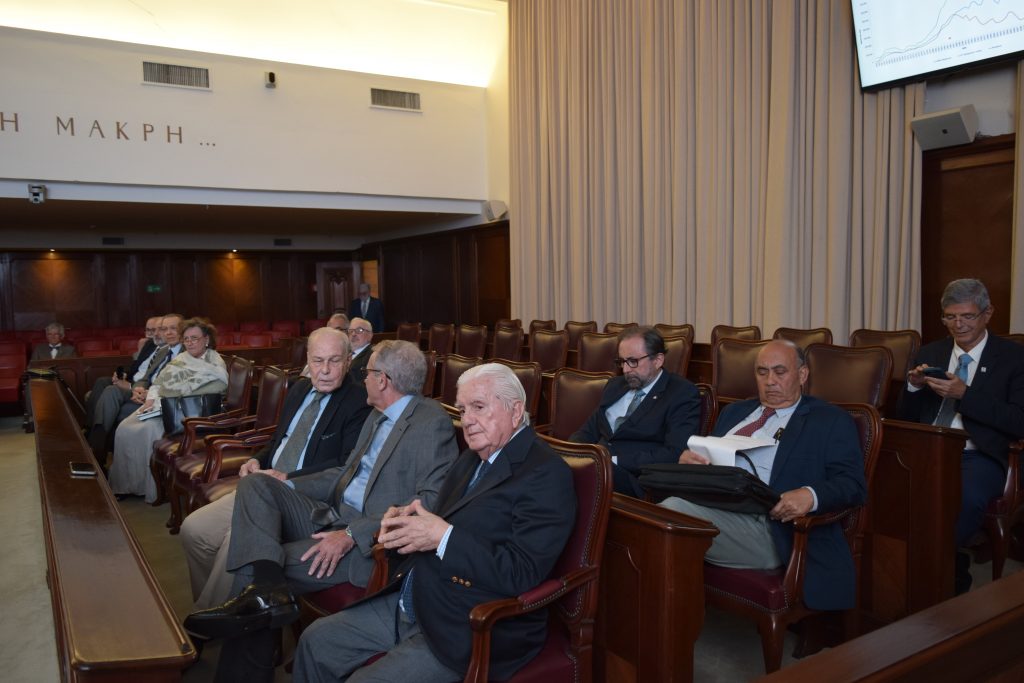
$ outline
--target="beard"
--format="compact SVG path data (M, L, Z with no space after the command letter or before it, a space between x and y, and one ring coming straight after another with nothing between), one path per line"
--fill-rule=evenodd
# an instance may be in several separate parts
M637 375L633 374L628 374L624 376L628 387L632 390L636 390L642 387L647 381Z

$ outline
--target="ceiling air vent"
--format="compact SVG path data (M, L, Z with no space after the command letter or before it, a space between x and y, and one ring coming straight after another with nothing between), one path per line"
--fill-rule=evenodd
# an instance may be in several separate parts
M273 242L274 246L281 247L292 246L293 242L291 238L274 238Z
M382 108L397 109L421 112L420 93L398 91L383 89L371 88L371 106Z
M105 236L100 239L103 246L125 246L125 238L121 237L113 237Z
M166 64L143 61L143 74L145 83L204 89L209 89L209 69L205 68Z

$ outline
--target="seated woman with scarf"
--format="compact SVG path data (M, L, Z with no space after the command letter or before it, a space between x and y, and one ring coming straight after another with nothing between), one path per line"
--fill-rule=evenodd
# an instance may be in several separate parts
M140 419L160 406L160 399L176 397L223 393L227 386L227 373L224 361L214 349L216 345L216 328L207 319L192 318L181 322L179 328L185 352L180 353L162 369L149 389L146 400L138 410L122 422L115 433L113 459L109 475L109 485L114 493L120 495L144 495L146 502L153 503L157 497L157 486L152 476L149 464L154 441L158 440L164 433L164 421L159 417Z

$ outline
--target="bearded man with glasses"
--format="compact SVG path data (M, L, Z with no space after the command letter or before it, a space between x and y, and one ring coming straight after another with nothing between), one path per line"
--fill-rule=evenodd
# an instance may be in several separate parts
M941 299L942 320L950 336L922 347L908 377L901 408L902 418L915 422L964 429L969 437L962 455L962 482L961 509L955 526L957 547L963 548L981 528L988 503L1002 493L1006 478L1009 443L1024 436L1024 348L1010 341L987 333L987 325L994 311L985 285L978 279L959 279L948 284ZM955 592L965 593L971 586L970 557L964 552L957 552Z
M619 334L617 365L622 368L622 375L608 381L597 409L580 429L569 438L572 442L602 444L609 449L613 460L614 491L642 499L644 492L637 478L642 467L654 463L675 463L685 449L689 437L698 432L700 420L700 400L697 387L683 377L664 371L665 345L661 334L652 327L631 327Z

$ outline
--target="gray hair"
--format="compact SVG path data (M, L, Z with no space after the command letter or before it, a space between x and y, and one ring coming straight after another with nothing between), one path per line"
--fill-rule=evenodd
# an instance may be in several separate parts
M57 322L51 322L46 326L45 331L49 331L53 330L56 331L63 337L65 333L65 329L63 325Z
M307 350L316 341L321 337L326 337L330 340L338 344L340 349L339 353L347 358L351 352L351 345L348 336L343 332L330 327L322 327L311 332L307 340Z
M349 324L349 320L348 316L344 313L333 313L327 321L326 327L333 327L330 322L337 319L343 321L346 329L348 328Z
M457 382L457 387L461 387L468 382L484 379L491 381L495 396L507 410L511 411L516 402L523 404L524 410L521 425L530 425L530 418L526 406L526 396L524 388L512 369L505 365L498 363L488 363L472 367L461 374Z
M387 375L397 391L405 395L415 395L422 392L427 372L426 360L424 354L416 345L404 340L385 340L374 345L373 352L377 354L376 367Z
M349 325L350 329L361 327L363 327L368 330L366 331L373 332L373 327L371 322L365 319L357 316L353 317L349 320ZM360 320L359 324L355 323Z
M980 311L985 311L990 307L991 303L989 295L985 286L980 280L973 278L965 278L952 281L946 287L941 298L941 306L944 310L948 306L955 304L974 303Z

